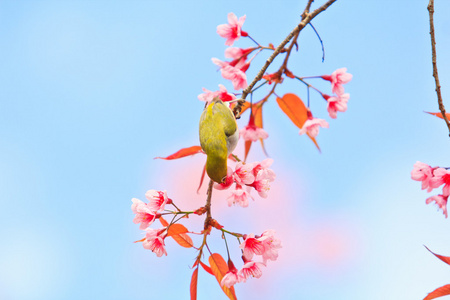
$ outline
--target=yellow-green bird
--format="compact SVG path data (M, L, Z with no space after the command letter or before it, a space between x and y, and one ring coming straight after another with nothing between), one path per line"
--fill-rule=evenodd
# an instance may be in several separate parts
M230 108L219 99L220 98L215 97L208 106L206 106L200 118L199 131L200 144L207 156L206 167L206 171L209 177L215 182L220 183L226 178L227 172L227 157L235 149L239 137L239 133L235 117Z

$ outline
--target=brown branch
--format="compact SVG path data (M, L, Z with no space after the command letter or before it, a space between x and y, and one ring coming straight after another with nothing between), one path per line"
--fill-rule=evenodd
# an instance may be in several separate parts
M324 4L320 7L310 13L309 10L311 5L313 1L308 0L307 6L302 14L302 20L294 29L278 46L272 54L267 60L264 65L250 84L243 92L242 97L233 110L235 115L239 115L245 100L248 95L257 82L260 81L265 72L276 56L280 54L288 42L300 33L301 30L315 17L326 9L337 0L329 0Z
M442 116L446 123L449 130L449 137L450 135L450 123L447 117L441 94L441 87L439 81L437 65L436 54L436 46L435 48L436 43L435 39L434 22L433 18L434 10L434 0L430 0L427 8L429 12L430 26L430 31L432 51L433 76L435 80L437 97L438 99L439 108L442 114Z
M205 206L206 212L206 216L204 224L204 230L206 231L209 229L210 223L212 219L211 214L211 202L212 196L213 180L210 180L208 187L207 194L207 198Z

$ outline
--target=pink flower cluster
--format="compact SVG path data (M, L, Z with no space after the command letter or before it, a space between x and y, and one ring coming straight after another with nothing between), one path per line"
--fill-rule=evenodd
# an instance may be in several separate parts
M414 165L413 169L411 173L411 179L422 182L422 190L427 189L427 192L431 192L433 189L438 188L443 185L442 194L432 196L426 199L426 204L430 204L434 201L443 212L446 218L448 217L447 210L447 204L448 198L450 194L450 172L448 169L440 167L432 167L424 163L417 161Z
M132 204L131 208L136 217L132 220L136 224L140 224L140 229L146 231L146 236L143 241L143 247L152 251L159 257L164 254L167 255L164 245L164 239L167 233L166 228L158 229L152 229L148 228L159 216L159 212L163 211L166 204L170 204L171 200L167 196L166 191L150 190L146 192L145 196L149 202L146 203L136 198L132 199Z
M231 101L236 99L235 95L228 92L225 86L221 84L219 84L219 91L210 91L205 88L203 88L204 93L199 95L198 98L199 100L204 101L208 104L216 97L217 97L224 102L226 102Z
M247 77L245 73L249 67L251 60L246 62L248 55L257 48L249 48L245 49L234 47L228 47L225 52L225 57L234 59L227 63L216 58L212 58L213 63L219 66L223 78L231 81L235 90L244 89L247 87ZM242 36L248 36L247 32L243 31L242 27L245 20L245 15L238 19L234 13L228 13L228 24L222 24L217 27L217 33L222 37L227 39L225 43L228 46L232 46L236 40L237 40Z
M271 159L266 159L261 162L246 163L238 162L234 171L229 166L227 177L224 183L213 185L217 189L222 190L230 188L235 183L235 188L227 199L229 207L233 204L238 204L243 207L247 207L249 203L249 198L253 199L250 194L251 188L254 188L258 193L260 197L265 198L267 197L267 192L270 188L270 182L274 181L276 176L272 169L268 169L274 161ZM245 185L246 189L243 189Z
M345 112L347 109L347 104L350 97L349 93L344 93L344 89L343 85L351 81L353 75L346 73L347 69L346 68L342 68L335 71L330 75L324 75L320 76L322 79L330 81L332 86L332 92L336 94L332 96L322 93L322 97L327 101L327 110L331 118L336 119L337 117L337 112ZM311 111L307 110L308 118L299 132L300 135L307 133L312 137L316 137L318 135L320 127L325 128L329 128L329 123L322 119L313 118Z
M337 112L345 112L347 109L347 103L350 97L351 96L347 93L344 94L344 89L343 84L350 82L352 78L352 74L347 73L347 68L341 68L336 70L330 75L322 75L321 78L331 82L332 92L336 94L335 96L330 96L322 93L323 98L328 102L327 106L327 110L331 118L336 119L337 117Z
M222 280L220 285L230 287L237 283L246 281L250 277L260 278L262 275L262 267L266 266L268 260L275 261L278 257L278 251L281 247L281 241L275 237L275 230L267 230L260 235L262 236L256 236L253 234L245 235L243 243L240 246L243 252L243 256L244 266L239 270L236 269L231 261L229 261L229 270ZM256 262L252 260L255 255L258 255L262 257L262 262Z

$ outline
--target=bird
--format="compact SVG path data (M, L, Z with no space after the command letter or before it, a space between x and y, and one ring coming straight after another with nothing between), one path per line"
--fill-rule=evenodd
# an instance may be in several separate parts
M235 116L227 104L225 104L216 96L205 108L200 118L199 127L199 136L201 147L207 156L206 167L206 171L209 177L214 181L220 184L224 181L227 175L227 160L228 156L236 147L239 137L239 132Z

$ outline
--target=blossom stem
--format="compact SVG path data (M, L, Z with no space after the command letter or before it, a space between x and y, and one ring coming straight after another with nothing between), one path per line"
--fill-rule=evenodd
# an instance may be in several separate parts
M320 94L323 95L323 93L318 89L313 86L305 81L300 77L295 76L295 78L302 82L303 83L308 87L308 91L309 93L309 88L311 88L315 90Z
M238 157L237 155L233 154L231 154L232 156L233 157L237 160L235 161L241 162L241 161Z
M184 214L184 215L180 217L173 222L174 223L178 222L179 220L187 216L189 214Z
M188 215L194 213L194 211L176 211L178 212L174 211L166 210L168 212L164 213L161 213L161 215L169 215L176 214L174 215L183 214Z
M172 202L171 204L180 212L182 211Z
M318 78L322 78L322 76L306 76L304 77L300 77L298 78L305 79Z
M224 239L226 247L228 258L229 261L230 259L230 257L229 250L225 234L223 233L225 232L222 232L222 236Z
M251 94L261 87L268 83L267 79L266 81L261 84L255 88L251 91Z
M255 40L249 35L247 37L251 39L255 44L258 44L256 45L262 48L262 46Z
M307 86L307 107L310 108L310 86Z
M238 238L241 237L243 237L243 235L238 233L231 232L222 228L223 229L219 229L224 233L227 233L234 236Z

